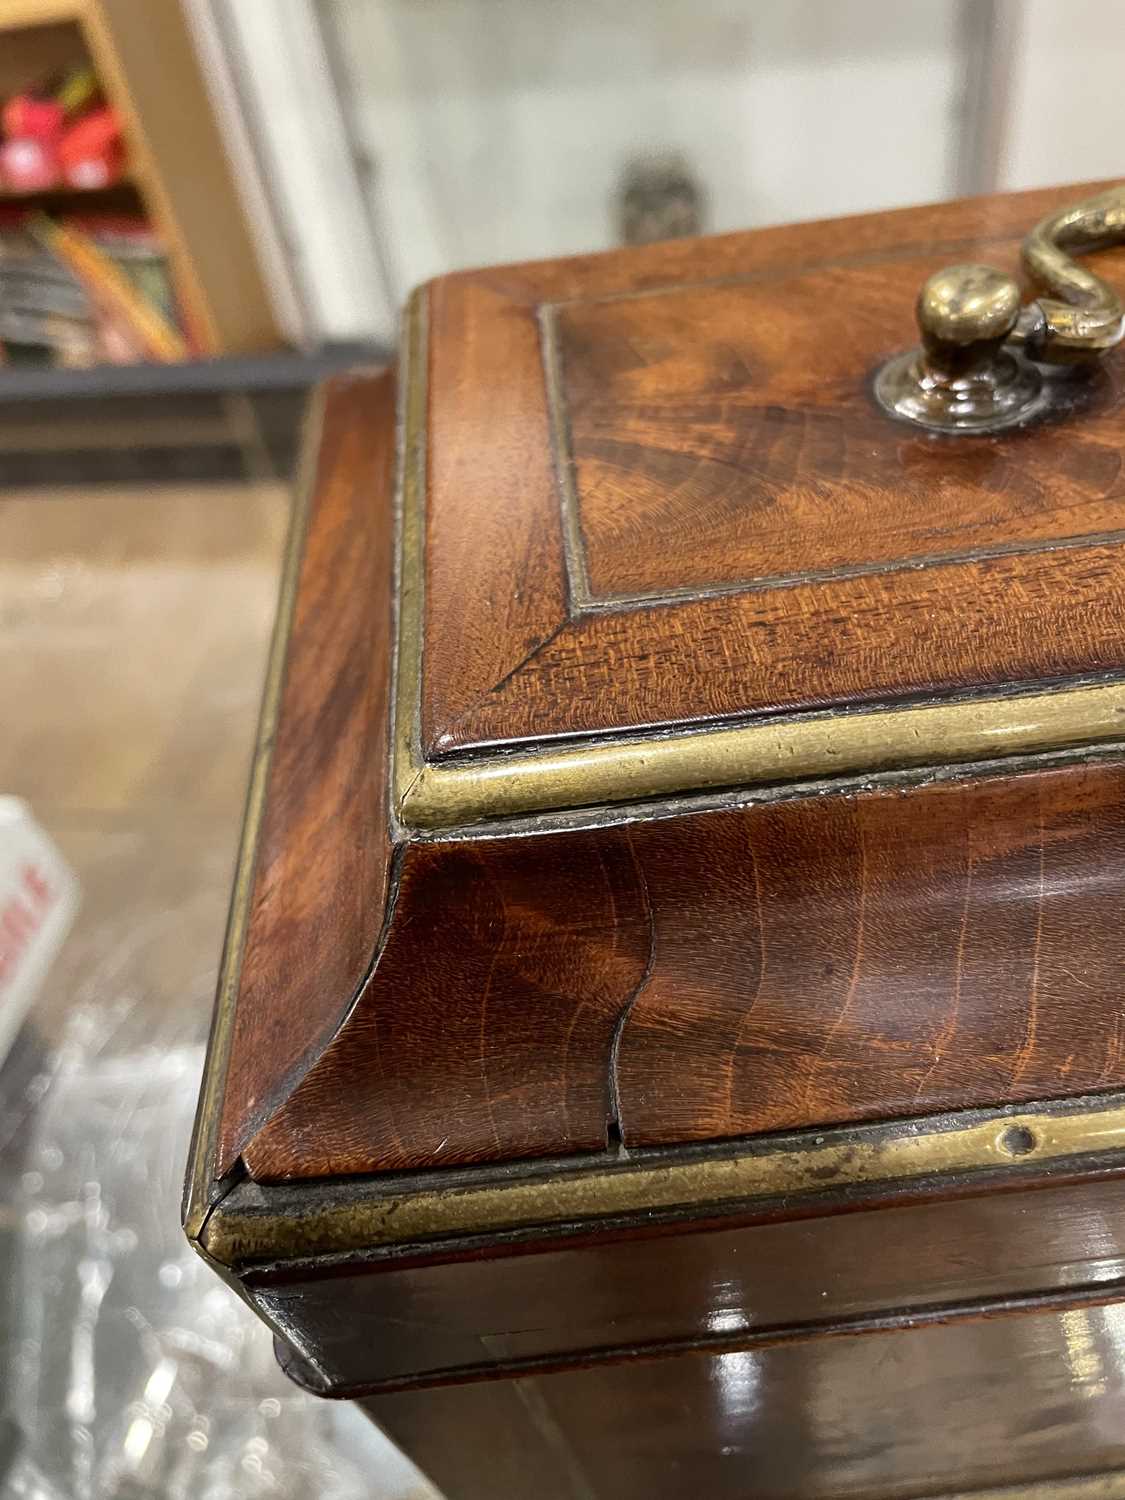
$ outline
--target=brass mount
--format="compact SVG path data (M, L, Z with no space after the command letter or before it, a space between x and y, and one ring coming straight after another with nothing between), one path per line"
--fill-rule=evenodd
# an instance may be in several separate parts
M1089 365L1120 342L1125 332L1125 314L1118 296L1106 282L1071 258L1077 254L1125 242L1125 186L1120 186L1045 218L1026 236L1021 253L1023 270L1043 294L1023 306L1017 278L987 265L961 264L934 273L923 285L915 306L922 346L891 359L876 375L875 396L888 414L931 430L952 433L989 433L1032 420L1050 407L1051 388L1040 366Z

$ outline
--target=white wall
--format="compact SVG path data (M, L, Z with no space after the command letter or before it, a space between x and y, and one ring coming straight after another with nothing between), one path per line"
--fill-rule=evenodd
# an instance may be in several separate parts
M1113 0L1025 0L1021 5L1008 108L1002 136L1000 186L1011 189L1125 176L1125 5Z
M321 0L321 18L336 30L354 132L377 168L374 191L392 292L400 299L412 283L451 267L582 251L614 243L614 194L624 163L644 148L674 148L687 155L707 193L713 230L824 216L950 196L954 192L963 64L958 0L888 4L883 0L400 0Z
M615 196L625 162L647 148L686 154L708 196L708 228L720 230L875 209L1006 187L1015 188L1125 173L1125 5L1099 0L194 0L221 14L242 72L242 88L312 326L322 337L391 336L395 309L413 284L453 267L598 249L615 242Z
M195 0L208 8L210 23L225 45L227 64L237 84L245 117L254 137L264 180L303 308L306 330L311 341L395 337L396 304L390 297L378 255L373 226L357 168L355 144L349 133L314 0Z

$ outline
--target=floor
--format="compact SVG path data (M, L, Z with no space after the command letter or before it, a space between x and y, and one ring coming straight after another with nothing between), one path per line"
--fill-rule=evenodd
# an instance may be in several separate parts
M106 947L111 933L174 911L181 925L179 938L152 957L166 968L152 977L156 991L201 1014L214 977L287 521L287 487L277 484L9 492L0 497L0 700L9 708L0 745L0 788L26 799L84 882L84 910L46 1001L65 1007L89 946Z
M347 1407L315 1402L288 1387L273 1365L268 1334L184 1244L178 1225L178 1194L218 960L288 512L286 482L249 481L0 491L0 792L22 796L80 877L84 900L75 926L0 1077L0 1264L1 1301L0 1500L28 1493L49 1496L316 1495L332 1500L400 1500L434 1493L373 1429Z

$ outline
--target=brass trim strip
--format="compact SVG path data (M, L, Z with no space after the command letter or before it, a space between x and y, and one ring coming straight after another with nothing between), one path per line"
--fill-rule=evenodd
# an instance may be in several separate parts
M457 764L411 763L411 779L399 795L397 812L403 824L422 829L449 828L482 820L741 786L758 786L835 776L982 760L1089 745L1125 738L1125 683L1114 683L1004 698L980 699L892 710L808 716L714 730L571 746L527 754L506 754Z
M1125 738L1125 683L1115 682L892 709L804 714L707 730L678 730L599 741L575 741L543 750L479 754L456 762L424 761L420 748L420 700L423 663L428 329L425 290L413 296L404 320L398 469L396 491L399 584L392 812L405 829L450 829L486 820L635 802L656 797L967 762L1099 744Z
M197 1243L211 1206L219 1126L252 893L269 770L277 727L299 578L318 464L326 396L323 385L314 391L305 414L299 475L295 484L250 776L216 999L191 1145L183 1211L184 1228L190 1240Z
M502 1181L480 1182L428 1172L397 1183L368 1179L351 1189L338 1187L329 1199L291 1184L284 1188L254 1187L257 1204L283 1193L287 1204L267 1211L239 1208L236 1195L223 1201L206 1226L203 1244L222 1264L367 1251L458 1235L484 1234L671 1210L698 1211L724 1204L752 1205L755 1201L1007 1168L1034 1166L1103 1153L1125 1147L1125 1105L1113 1097L1105 1108L1068 1111L1055 1104L1032 1105L1016 1113L996 1111L951 1126L949 1115L885 1125L802 1133L782 1143L765 1140L736 1152L718 1145L706 1156L676 1161L662 1157L642 1165L626 1160L608 1165L602 1160L518 1176L506 1171ZM489 1169L476 1166L468 1176L483 1177Z
M396 556L396 603L392 733L391 804L392 823L409 823L407 811L421 764L420 731L420 706L424 620L424 495L426 479L427 351L427 306L425 289L415 290L404 312L399 360L402 373L398 385L395 494Z

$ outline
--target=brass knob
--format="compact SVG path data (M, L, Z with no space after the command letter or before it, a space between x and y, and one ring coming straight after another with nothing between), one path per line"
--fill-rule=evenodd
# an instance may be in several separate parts
M1022 249L1023 268L1047 294L1021 307L1020 286L1013 276L983 264L960 264L935 273L923 285L915 307L922 347L890 360L876 376L875 395L887 413L935 431L989 433L1031 419L1046 409L1049 393L1037 364L1088 364L1116 345L1125 334L1125 318L1118 296L1100 277L1076 263L1068 252L1090 250L1125 241L1125 185L1042 220L1025 239Z
M986 265L965 264L949 267L932 275L924 282L915 308L923 345L931 362L949 370L969 370L990 359L1011 334L1019 317L1021 302L1019 284L1014 277Z

